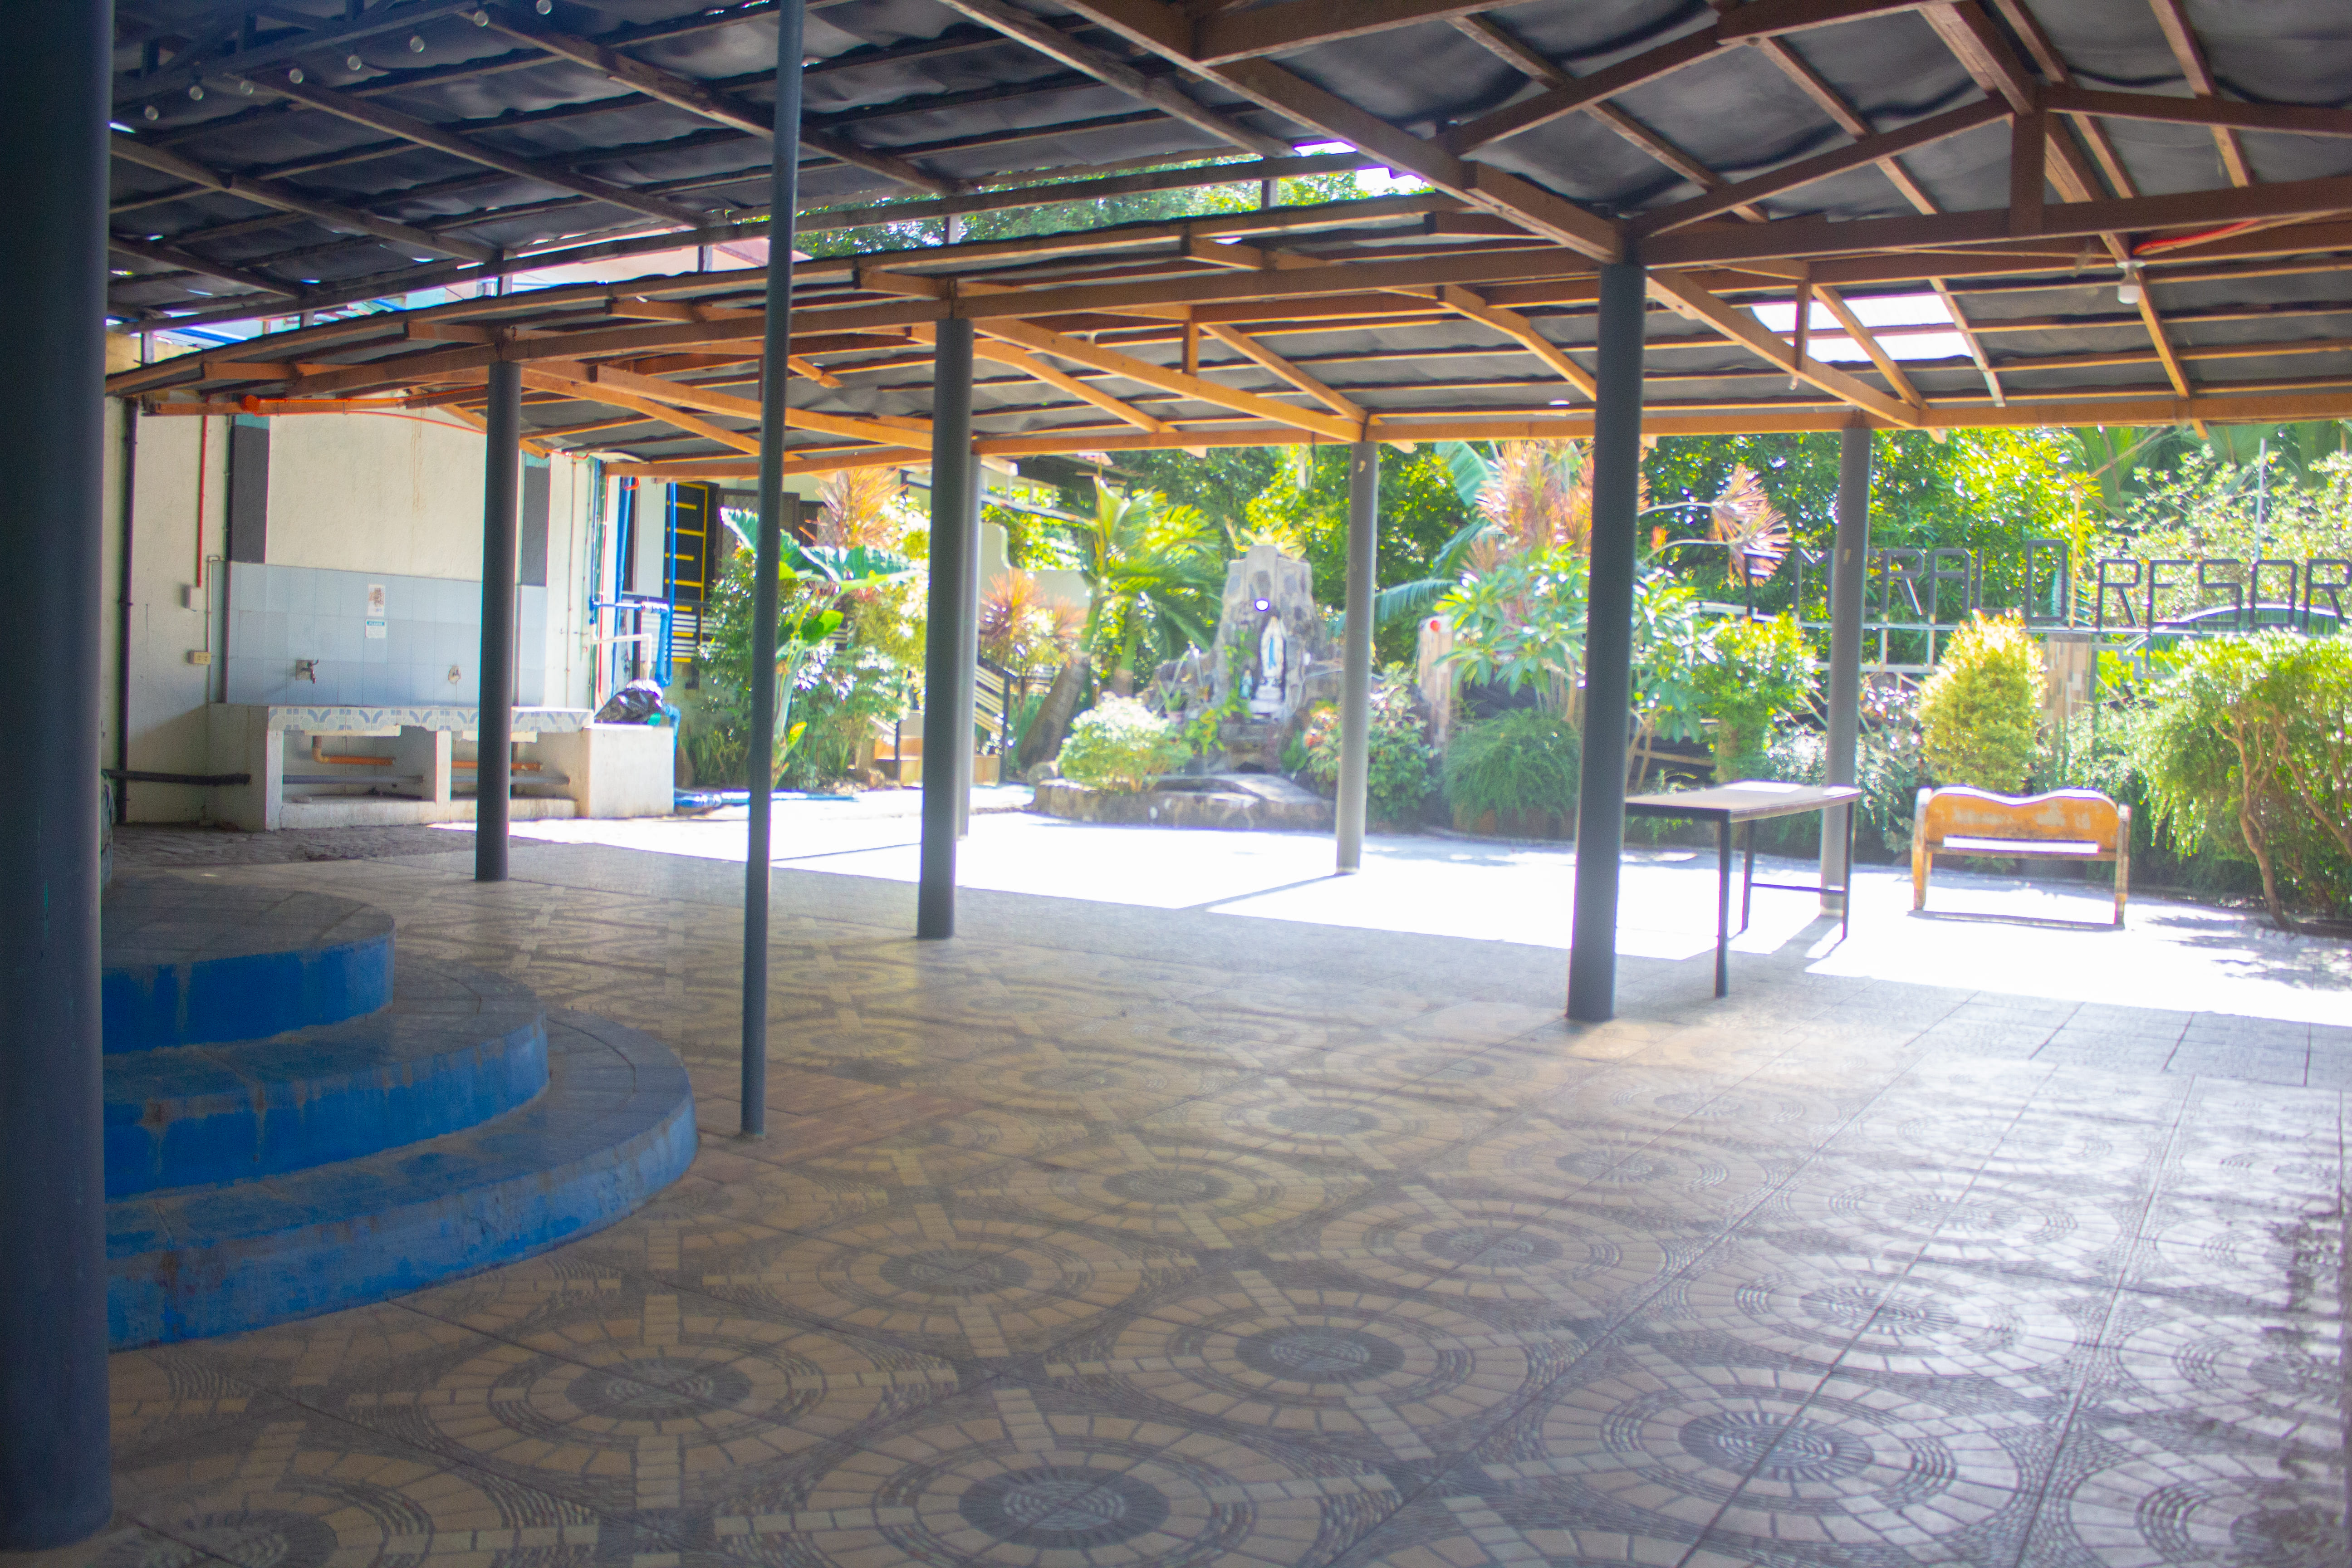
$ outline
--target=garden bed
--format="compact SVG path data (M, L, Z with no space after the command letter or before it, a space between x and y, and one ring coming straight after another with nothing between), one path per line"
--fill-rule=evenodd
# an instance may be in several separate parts
M1335 824L1334 804L1278 775L1259 773L1163 777L1155 788L1140 792L1100 789L1066 779L1049 780L1037 786L1029 809L1063 819L1102 824L1232 830L1330 831Z

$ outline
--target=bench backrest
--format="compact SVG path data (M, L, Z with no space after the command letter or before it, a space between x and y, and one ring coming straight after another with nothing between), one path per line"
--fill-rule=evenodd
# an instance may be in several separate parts
M2007 796L1963 786L1948 786L1923 794L1916 833L1931 847L1950 836L2020 840L2053 840L2094 843L2111 855L2116 847L2122 816L2115 801L2094 790L2068 789L2029 796Z

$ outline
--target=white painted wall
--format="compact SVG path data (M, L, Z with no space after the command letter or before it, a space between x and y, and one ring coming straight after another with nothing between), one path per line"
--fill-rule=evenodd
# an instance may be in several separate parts
M271 420L267 565L272 575L343 582L347 573L373 580L440 580L458 600L479 580L483 451L480 432L437 416L420 420L374 414L280 416ZM225 612L228 417L141 416L138 420L131 597L130 768L138 771L206 773L212 769L205 704L223 700L234 647ZM591 490L586 460L558 455L549 459L548 586L529 618L534 643L519 662L544 672L534 697L547 705L587 707L593 673L585 611ZM97 631L104 679L100 737L105 765L115 765L120 580L123 404L109 400L106 500L99 519L106 551L104 613ZM192 821L205 818L208 792L183 785L132 784L128 795L133 821ZM184 606L183 589L196 584L198 555L209 557L195 609ZM186 654L207 645L207 605L211 665L191 665ZM198 469L203 472L202 524L197 518Z

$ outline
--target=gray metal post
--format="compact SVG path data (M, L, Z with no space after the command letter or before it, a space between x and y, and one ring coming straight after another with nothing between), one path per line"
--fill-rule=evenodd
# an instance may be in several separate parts
M1584 715L1568 1016L1578 1021L1604 1021L1613 1016L1616 933L1630 716L1632 607L1637 555L1643 343L1646 312L1644 268L1629 261L1602 267L1600 291L1588 621L1584 662Z
M962 772L956 760L962 710L955 689L963 668L962 646L967 637L966 559L974 551L972 490L977 459L971 446L972 325L968 319L950 319L937 328L932 417L933 431L921 814L917 938L945 939L954 935L957 840ZM961 746L969 752L970 729L962 727Z
M959 742L955 754L958 765L958 837L969 836L971 793L975 780L974 741L977 728L978 629L980 596L980 524L986 491L986 472L975 457L971 468L968 541L963 559L963 595L965 620L959 647L961 667L958 680Z
M516 644L516 598L518 572L520 367L517 362L494 363L488 371L485 511L478 669L476 864L476 880L494 882L508 879L511 746Z
M16 160L15 200L29 237L0 252L0 326L22 386L0 428L12 503L0 510L0 546L14 573L16 672L40 699L38 735L0 751L0 1552L60 1546L103 1526L111 1511L108 1390L98 865L100 768L107 149L111 37L110 6L65 3L15 8L15 43L0 55L0 138Z
M1336 813L1338 872L1344 875L1360 870L1367 812L1370 705L1372 656L1379 463L1378 444L1358 442L1349 449L1348 541L1341 706L1341 757Z
M1850 426L1841 432L1839 484L1831 580L1832 632L1828 675L1827 783L1850 785L1856 778L1865 568L1869 547L1869 497L1873 454L1870 430ZM1821 885L1845 885L1850 806L1822 815L1819 859ZM1842 896L1823 893L1821 906L1825 913L1842 912Z
M803 0L787 0L778 10L775 104L772 147L769 267L766 283L754 574L751 696L752 731L747 756L748 826L742 961L740 1133L761 1137L764 1130L773 752L775 737L777 632L787 376L803 85Z

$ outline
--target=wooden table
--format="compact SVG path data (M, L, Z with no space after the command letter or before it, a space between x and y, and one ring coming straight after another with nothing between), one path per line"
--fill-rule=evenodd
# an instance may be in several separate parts
M1858 805L1864 793L1859 788L1744 781L1707 789L1628 797L1624 808L1628 816L1708 822L1717 826L1718 857L1718 913L1714 994L1718 997L1727 995L1730 868L1734 826L1746 826L1740 932L1748 929L1750 901L1754 887L1838 894L1841 900L1841 941L1846 936L1850 924L1854 809L1845 812L1844 880L1841 886L1754 882L1753 824L1763 819Z

